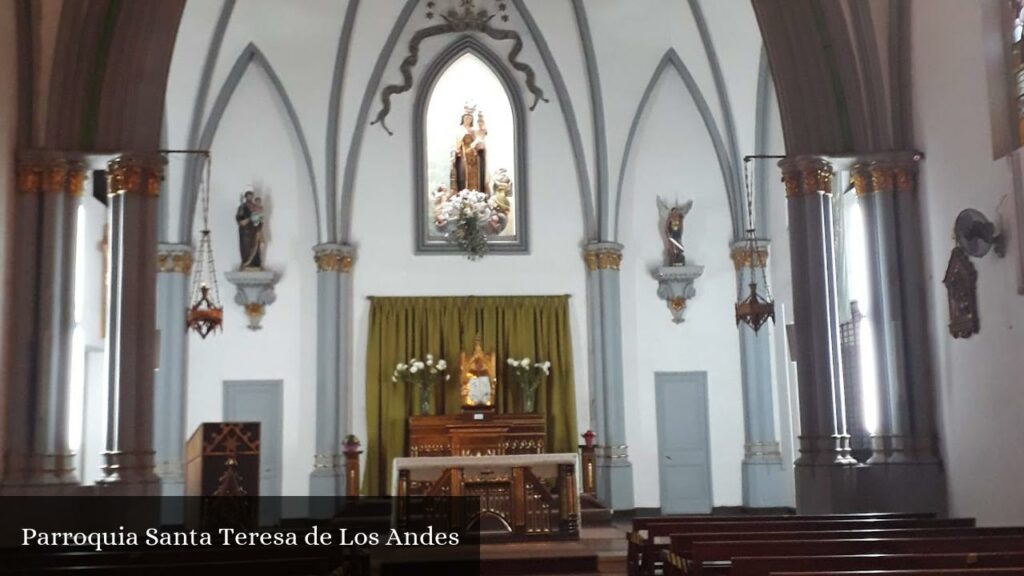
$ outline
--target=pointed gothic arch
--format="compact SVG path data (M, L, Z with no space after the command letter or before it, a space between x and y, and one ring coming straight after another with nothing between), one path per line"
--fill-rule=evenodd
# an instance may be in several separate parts
M322 240L322 231L317 183L309 147L295 108L274 68L259 48L253 43L249 43L236 60L218 93L199 138L198 147L205 150L211 146L225 112L238 86L252 64L264 72L270 81L275 93L285 108L291 126L300 145L312 196L317 230L317 238ZM180 237L186 242L190 241L200 186L201 171L196 170L186 176L190 179L186 192L183 196L180 223Z

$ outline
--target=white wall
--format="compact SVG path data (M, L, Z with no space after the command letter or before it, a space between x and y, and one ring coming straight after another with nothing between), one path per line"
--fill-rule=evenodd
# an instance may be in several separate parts
M1008 159L992 159L991 132L983 37L1003 32L983 24L982 3L953 0L915 0L912 5L912 56L915 140L927 157L922 166L920 188L926 226L927 272L924 279L930 304L932 336L950 502L951 515L977 517L982 524L1024 523L1024 500L1020 496L1020 482L1024 475L1024 443L1020 442L1024 395L1020 376L1024 371L1024 332L1024 302L1016 291L1019 255L1015 245L1004 260L991 255L973 262L977 269L981 332L967 340L953 340L947 329L946 291L941 283L952 245L950 238L953 221L960 210L973 206L994 218L998 209L1015 188Z
M627 440L634 455L637 506L658 506L655 428L652 423L654 370L708 370L711 376L712 429L715 505L738 505L743 437L737 337L731 316L735 285L729 253L730 223L719 168L699 117L675 74L669 74L636 141L630 184L637 210L624 205L623 318L627 350L626 383ZM358 250L354 269L351 431L365 439L365 355L369 296L569 294L580 432L589 428L585 272L581 252L586 237L574 156L553 81L519 14L511 8L509 27L519 30L526 42L520 59L535 68L538 83L550 100L526 115L528 139L530 254L492 256L473 263L460 256L414 256L412 133L412 107L424 68L454 37L434 38L422 43L413 91L394 97L388 122L395 136L368 125L358 160L349 240ZM220 280L227 313L225 333L189 342L188 428L222 416L222 380L282 378L285 382L285 494L304 494L312 460L315 347L315 271L311 251L316 242L314 207L300 151L285 113L260 70L250 69L233 97L213 144L213 231L221 272L238 261L233 213L241 188L252 181L267 185L273 206L268 267L284 272L276 303L268 308L263 332L249 333L227 282ZM326 222L327 171L326 150L328 98L345 3L323 1L301 9L263 0L237 3L214 67L209 97L199 114L204 124L233 63L251 41L274 67L294 104L312 154L322 229ZM663 54L673 46L690 68L720 125L723 114L693 17L682 2L652 0L637 11L615 3L586 3L602 80L608 137L610 194L616 194L619 165L628 130L643 90ZM708 266L685 326L674 326L645 266L660 257L654 193L698 198L687 236L694 260ZM582 138L583 159L596 195L597 170L586 63L570 3L526 1L562 72ZM221 3L188 3L180 29L168 87L168 146L187 147L201 71ZM366 86L378 54L404 2L376 0L359 4L342 91L337 170L340 181ZM742 0L707 7L709 24L726 71L730 98L737 109L753 106L759 43L750 5ZM421 2L391 55L381 86L401 81L398 67L414 31L431 24ZM172 165L168 181L170 235L176 232L182 189L179 172ZM740 144L747 153L753 140L753 110L736 111ZM504 57L512 43L483 40ZM518 87L525 92L522 74L516 72ZM379 109L379 88L370 113Z
M16 143L17 117L17 38L15 30L15 3L9 2L0 6L0 69L8 71L4 74L0 74L0 270L9 271L8 261L10 246L8 237L12 232L13 221L12 206L15 182L14 155ZM10 292L11 273L5 272L0 278L2 285L0 292L0 357L5 357L8 327L7 322L8 305L7 296ZM4 413L4 388L0 385L0 413ZM5 445L2 428L0 428L0 453ZM0 475L4 471L0 462Z

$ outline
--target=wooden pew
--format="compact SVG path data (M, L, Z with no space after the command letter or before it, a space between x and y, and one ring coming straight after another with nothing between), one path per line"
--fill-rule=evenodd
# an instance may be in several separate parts
M738 532L822 531L831 530L874 529L949 528L967 528L975 526L975 520L970 518L939 519L935 518L891 518L859 517L855 519L823 519L831 516L787 516L785 521L774 520L770 517L746 516L743 521L720 521L721 517L711 517L696 519L688 518L665 522L649 523L644 531L631 533L627 549L627 566L631 576L653 573L653 567L660 562L660 551L668 548L668 537L673 534L704 532L715 532L719 533Z
M865 572L772 572L772 576L1024 576L1024 568L969 568L965 569L941 570L888 570L884 572L871 571Z
M795 514L771 515L677 515L657 516L634 518L632 522L633 531L645 530L651 524L690 521L739 522L761 521L766 522L819 520L817 521L834 520L860 520L933 519L937 516L933 513L854 513L846 514L799 515Z
M915 529L851 530L828 531L824 530L806 531L731 533L704 533L672 534L670 538L670 550L679 556L688 557L695 543L701 541L761 541L766 540L779 541L877 539L938 538L1012 536L1024 537L1024 527L994 527L972 528L929 528Z
M831 570L842 571L866 571L970 569L1017 567L1024 567L1024 552L1011 552L1007 553L945 553L921 555L861 555L732 557L729 572L730 576L766 576L780 572L807 572Z
M1024 552L1024 536L983 536L978 537L934 538L865 539L782 541L699 541L694 543L690 562L669 551L665 566L665 574L701 573L705 565L712 562L725 563L736 557L767 556L820 556L843 555L885 554L981 553L986 552Z
M235 568L252 565L260 568L264 562L273 561L267 568L278 565L283 567L292 561L296 566L315 567L339 566L347 557L343 549L326 547L319 549L292 547L274 548L235 548L161 549L125 551L31 551L3 550L0 554L0 575L20 574L73 569L79 571L102 567L108 570L123 566L131 567L143 574L161 566L180 565L194 566L199 569L205 566L217 566L228 564Z
M772 573L772 576L1024 576L1024 567L1013 567L1009 568L973 569L912 570L878 571L822 572L782 572Z

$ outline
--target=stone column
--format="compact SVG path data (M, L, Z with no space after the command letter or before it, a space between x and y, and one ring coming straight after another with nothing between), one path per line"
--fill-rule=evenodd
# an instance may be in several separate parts
M864 221L865 247L870 295L862 307L867 325L861 324L862 336L866 327L870 326L870 341L861 343L872 345L875 367L861 366L861 384L872 382L877 390L878 427L872 438L872 455L866 463L901 462L906 459L904 444L909 431L905 428L909 417L906 400L905 369L901 352L904 340L902 325L902 297L900 281L892 165L884 162L874 162L869 165L857 164L851 170L851 178L854 184Z
M68 430L71 353L75 318L74 302L77 229L77 211L84 185L85 171L81 164L58 155L36 152L19 153L15 229L13 300L11 324L18 337L12 340L10 373L6 375L7 393L5 410L6 458L4 485L27 488L29 493L51 493L60 487L76 484L72 452L68 444Z
M317 270L317 366L315 455L310 480L310 496L346 496L345 461L341 443L343 438L349 432L348 411L350 362L351 298L351 272L355 250L351 246L328 243L314 247Z
M926 276L924 272L921 221L917 184L917 156L903 156L894 161L895 208L897 229L897 257L899 264L897 273L904 291L903 320L904 345L903 349L910 420L908 428L911 434L910 447L914 459L924 464L935 464L939 463L938 438L935 421L936 409L932 376L927 303L925 296Z
M33 459L29 481L34 484L75 484L73 455L68 444L70 372L73 333L75 325L74 307L76 242L77 236L77 209L81 202L85 173L81 164L69 162L62 158L51 158L43 171L39 239L39 280L40 296L37 320L37 363L35 389Z
M154 495L159 493L159 479L154 470L153 434L153 386L157 347L156 332L157 228L157 206L165 159L158 154L139 153L122 155L108 162L108 218L111 229L110 261L108 268L110 280L107 351L108 361L108 423L105 477L100 484L108 491L136 495Z
M160 335L159 350L159 367L155 375L155 396L153 416L155 467L161 482L161 494L165 496L184 496L184 444L186 439L187 355L187 329L185 318L189 303L190 276L192 267L192 250L190 246L174 244L159 244L157 259L157 316L156 325Z
M738 327L740 337L743 387L745 446L742 466L743 506L751 508L779 507L788 505L786 495L786 470L783 465L780 445L775 436L775 422L772 379L770 332L766 328L756 332L747 324L741 323ZM762 285L762 276L758 273L752 274L751 265L753 261L747 242L738 242L732 246L731 256L736 269L739 299L749 296L749 287L751 283ZM766 266L768 257L768 242L758 241L755 250L756 266Z
M780 161L788 200L793 286L794 318L797 332L796 356L801 420L800 455L795 464L797 507L801 513L820 513L840 510L852 505L853 476L846 469L856 462L850 457L845 424L837 311L831 199L833 168L821 158L797 157Z
M875 453L859 471L857 502L874 510L945 512L946 504L944 472L934 450L934 400L928 372L929 363L924 281L920 256L921 242L913 174L915 161L908 154L894 154L882 159L854 166L853 176L864 210L871 298L867 316L872 320L877 366L875 374L879 396L880 428L874 444Z
M597 306L590 309L599 315L590 322L599 326L591 357L592 370L596 366L599 380L595 380L594 393L596 397L593 419L598 435L595 453L598 499L613 510L628 510L634 507L632 473L625 436L625 419L621 330L621 303L619 269L622 256L622 244L599 242L587 245L584 255L592 298L596 296Z

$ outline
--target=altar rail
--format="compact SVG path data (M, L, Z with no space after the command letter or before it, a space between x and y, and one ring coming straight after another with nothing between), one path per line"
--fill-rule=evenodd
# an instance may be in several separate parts
M537 454L532 455L413 458L398 458L394 460L392 493L400 498L417 497L441 497L444 506L425 511L432 516L430 523L436 526L447 526L454 530L478 531L484 540L514 540L519 541L565 539L579 539L579 485L576 471L578 467L577 454ZM399 504L393 521L400 527L407 523L409 511ZM463 498L478 498L479 508L467 513Z

